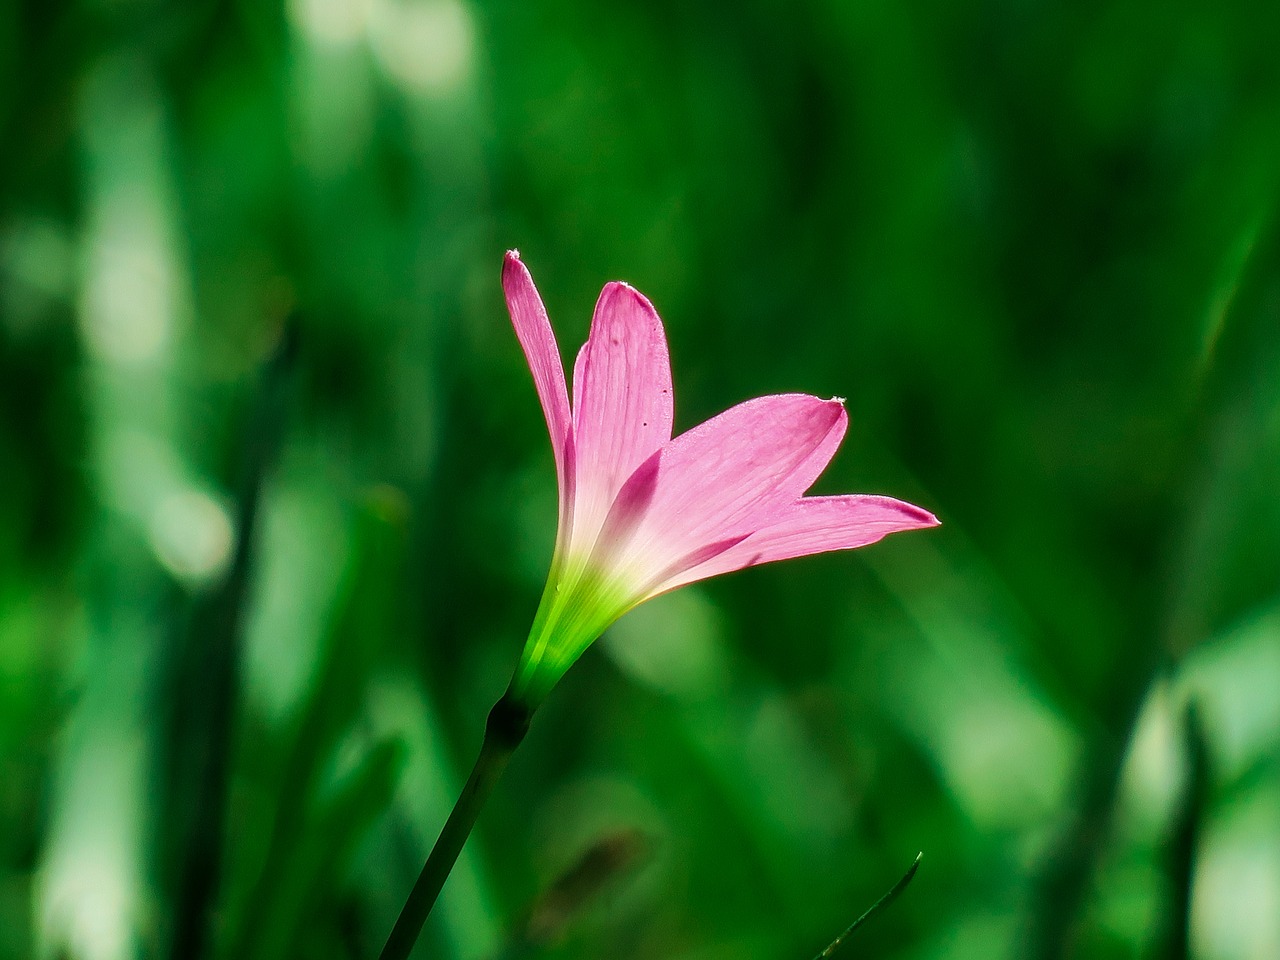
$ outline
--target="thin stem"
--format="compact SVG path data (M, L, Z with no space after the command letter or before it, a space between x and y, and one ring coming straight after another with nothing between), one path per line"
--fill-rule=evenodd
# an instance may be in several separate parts
M526 734L532 713L532 709L505 695L489 713L479 757L420 874L400 914L380 955L380 960L407 960L450 872L456 862L481 810L506 767L511 756Z
M833 956L847 938L869 919L891 903L905 890L915 876L922 857L921 851L901 879L885 894L869 908L813 960L824 960Z

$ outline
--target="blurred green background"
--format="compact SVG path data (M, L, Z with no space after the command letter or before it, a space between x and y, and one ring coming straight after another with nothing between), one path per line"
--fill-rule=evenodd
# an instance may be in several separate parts
M554 536L555 479L541 414L500 295L501 253L518 245L541 288L567 356L578 349L601 284L623 278L650 296L668 324L681 430L748 396L794 390L847 397L852 430L817 491L891 493L937 512L945 526L857 551L750 570L656 600L620 621L555 690L487 810L416 953L442 960L808 960L925 852L914 887L848 944L848 956L949 960L1177 957L1272 960L1280 955L1280 152L1280 9L1249 3L1062 2L518 3L511 0L7 1L0 8L0 959L373 958L475 756L486 711L508 682L541 590Z

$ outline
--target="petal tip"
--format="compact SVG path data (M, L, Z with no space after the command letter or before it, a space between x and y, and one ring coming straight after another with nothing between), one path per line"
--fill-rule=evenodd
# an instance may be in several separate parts
M941 521L932 513L922 508L910 504L906 504L907 509L903 510L918 524L919 528L926 528L937 527L941 525Z
M896 515L902 519L893 521L901 524L899 530L922 529L940 526L941 522L933 513L911 503L890 497L875 495L852 495L851 502L862 501L876 504L879 509Z
M646 297L630 284L624 281L613 280L606 283L602 291L602 298L616 296L629 296L639 303L652 310L651 305Z
M511 249L506 252L503 262L502 275L502 283L509 297L516 291L532 286L532 278L526 266L520 257L518 249Z
M827 408L833 412L833 424L838 431L841 439L846 431L849 417L846 407L846 398L838 396L835 396L824 402Z
M665 337L665 333L660 316L650 300L636 288L625 282L616 280L607 282L602 289L593 320L603 315L602 311L608 311L626 305L639 310L641 315L647 318L651 327Z

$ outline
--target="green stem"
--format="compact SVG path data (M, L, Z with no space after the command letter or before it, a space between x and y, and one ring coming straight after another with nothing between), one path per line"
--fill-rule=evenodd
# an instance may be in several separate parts
M427 918L475 823L479 813L505 769L511 756L526 734L532 714L532 709L506 695L497 703L489 714L479 757L408 898L380 955L380 960L407 960Z

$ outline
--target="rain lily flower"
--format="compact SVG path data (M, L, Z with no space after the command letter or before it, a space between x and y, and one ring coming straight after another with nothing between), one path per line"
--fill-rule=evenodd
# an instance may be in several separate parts
M848 426L843 401L800 394L769 395L741 403L673 439L673 391L666 336L659 316L646 298L623 282L607 283L596 304L589 337L574 363L572 405L559 350L544 305L517 251L504 259L503 286L515 331L530 367L551 437L559 486L559 529L547 584L508 695L534 709L575 660L615 620L644 601L683 585L757 564L868 545L891 533L937 525L936 517L921 508L888 497L867 495L803 496L835 454Z
M920 508L886 497L859 495L808 497L804 495L836 452L848 424L842 401L797 394L766 396L742 403L673 439L673 395L667 344L661 321L649 301L625 283L607 283L597 301L589 337L574 363L572 406L559 350L542 301L517 252L505 256L503 285L515 330L529 365L551 437L559 485L559 529L547 584L510 688L489 713L479 757L386 942L379 960L407 960L480 810L526 732L535 710L571 665L612 622L647 599L698 580L761 563L870 544L891 533L936 525L938 520Z

